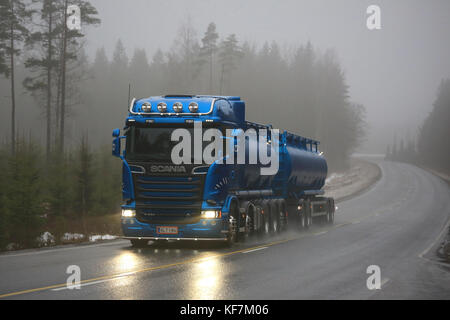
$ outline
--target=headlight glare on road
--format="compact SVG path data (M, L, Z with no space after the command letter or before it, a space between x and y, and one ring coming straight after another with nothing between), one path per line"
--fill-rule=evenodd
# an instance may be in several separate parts
M201 214L202 218L207 219L211 219L220 218L221 216L221 211L219 210L205 210L207 211L202 211Z
M126 218L133 217L136 215L136 211L132 209L122 209L122 217L128 217Z

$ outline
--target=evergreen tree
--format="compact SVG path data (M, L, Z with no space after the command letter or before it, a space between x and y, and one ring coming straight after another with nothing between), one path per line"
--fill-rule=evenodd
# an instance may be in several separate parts
M220 46L219 57L219 62L221 66L220 94L222 94L224 83L228 83L227 91L230 91L231 75L232 71L236 69L239 59L243 57L243 53L241 49L238 44L238 41L235 34L231 34L223 41Z
M418 152L422 163L437 170L440 170L447 173L450 173L450 148L446 147L446 142L450 134L450 79L444 79L441 83L438 89L437 96L431 112L425 120L420 131L418 139Z
M92 194L93 192L93 183L94 179L93 164L93 156L89 149L89 145L87 136L83 136L78 150L78 162L76 170L77 184L76 192L77 196L76 199L79 206L79 210L81 221L82 221L84 234L88 234L87 226L86 222L86 218L91 208L93 200Z
M7 175L7 166L5 154L3 148L0 148L0 251L7 245L9 237L9 231L10 229L8 225L8 213L6 204L7 198L6 192L9 181Z
M143 97L147 96L149 93L150 68L145 50L143 49L136 49L132 58L130 62L129 69L131 87L133 91L133 96Z
M38 100L44 100L46 117L46 155L48 161L50 154L52 135L52 90L54 69L58 66L57 49L56 38L58 35L56 27L56 22L58 18L59 10L56 0L43 0L41 8L39 14L40 15L39 30L32 33L27 40L28 48L35 49L32 55L25 62L25 66L30 69L33 75L24 79L24 87ZM39 0L33 0L34 3Z
M201 39L202 43L200 50L200 65L202 65L206 62L210 63L208 67L209 69L209 94L213 94L213 74L214 56L217 50L217 41L219 37L218 33L216 31L216 27L215 23L211 22L208 26L203 38Z
M41 231L41 227L43 223L43 205L40 163L39 164L40 154L38 147L31 141L26 142L23 138L18 145L16 152L9 160L8 171L8 182L7 199L6 203L9 211L14 213L8 216L9 225L12 230L9 241L16 243L23 247L32 247Z
M59 87L60 92L59 109L59 151L64 152L65 127L66 113L66 105L67 85L68 81L67 76L68 75L67 68L70 59L76 60L77 53L82 45L81 40L85 35L81 30L85 30L87 25L95 25L101 22L97 17L98 12L95 7L91 5L89 1L81 0L77 0L71 1L71 4L77 5L80 8L81 18L80 22L82 27L80 30L76 29L69 29L67 26L69 16L68 12L68 0L64 0L63 11L63 17L61 27L61 41L60 64L60 69L59 74L60 78Z
M27 25L32 15L32 11L27 9L27 6L25 2L21 0L0 0L0 15L1 19L0 26L0 37L1 43L0 48L5 54L0 63L0 70L5 76L10 78L11 88L11 143L12 153L15 153L16 118L15 69L15 57L21 54L21 45L28 35L29 31ZM9 60L9 64L5 64L5 60Z

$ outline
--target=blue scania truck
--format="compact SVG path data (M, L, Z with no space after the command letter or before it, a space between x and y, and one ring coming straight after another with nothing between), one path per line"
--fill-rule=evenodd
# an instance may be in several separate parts
M133 246L144 246L151 240L208 240L223 241L231 244L252 234L267 235L281 232L289 226L301 229L309 228L313 223L333 223L335 207L333 198L324 197L323 188L327 174L327 162L318 148L320 142L284 131L279 133L277 143L273 143L271 133L272 126L250 122L245 120L245 103L237 96L165 95L131 101L123 132L119 128L113 131L113 155L120 158L123 163L123 182L122 186L123 200L121 221L124 238L130 240ZM221 132L253 129L257 132L267 132L262 139L272 152L277 151L278 169L273 175L261 175L263 164L216 161L208 164L201 159L175 164L171 155L175 143L172 138L174 130L182 128L191 133L199 122L204 129L215 128ZM226 138L224 133L224 140L233 145L231 156L228 152L226 157L234 157L239 150L237 139ZM255 152L248 141L244 145L246 156ZM192 142L194 149L197 142Z

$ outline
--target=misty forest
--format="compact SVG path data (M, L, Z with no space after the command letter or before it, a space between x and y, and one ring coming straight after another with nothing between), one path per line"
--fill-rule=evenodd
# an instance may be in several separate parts
M86 235L98 233L120 234L118 212L121 201L121 162L111 156L111 131L123 127L130 96L138 98L169 94L201 94L241 96L246 102L246 116L249 120L262 123L318 140L329 164L329 171L345 170L350 156L363 142L370 127L366 122L364 105L350 98L344 72L333 49L322 52L314 47L314 42L307 42L295 48L286 48L274 41L255 43L240 40L239 34L220 34L220 26L211 21L205 30L195 30L189 19L181 22L171 48L166 51L156 48L154 56L147 56L145 49L135 48L131 57L119 38L113 52L107 52L99 42L95 57L89 57L84 50L89 28L100 28L102 15L88 0L0 0L0 106L10 117L1 119L2 126L10 131L2 136L0 150L0 249L36 246L41 235L48 230L53 236L52 243L59 243L65 232L76 232ZM411 162L450 172L450 151L438 144L450 135L450 80L443 80L433 104L434 108L414 138L406 141L397 136L387 148L387 159ZM67 7L70 3L81 7L81 31L67 28ZM26 120L28 114L38 115ZM34 130L26 128L32 123Z

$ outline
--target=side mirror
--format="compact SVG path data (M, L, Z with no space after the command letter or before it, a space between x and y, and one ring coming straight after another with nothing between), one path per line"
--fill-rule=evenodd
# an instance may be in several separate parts
M112 135L114 138L112 144L112 155L116 157L121 157L120 153L121 151L121 144L120 129L114 129Z

